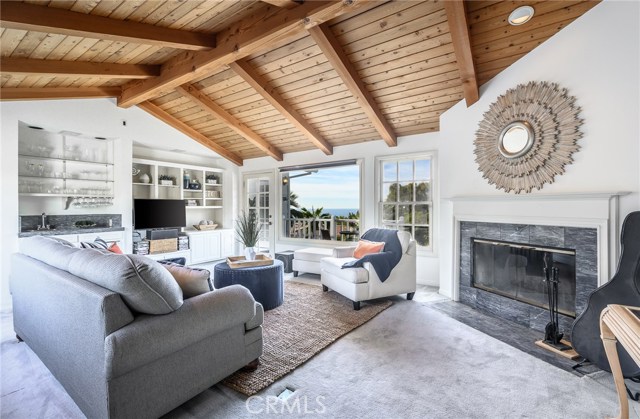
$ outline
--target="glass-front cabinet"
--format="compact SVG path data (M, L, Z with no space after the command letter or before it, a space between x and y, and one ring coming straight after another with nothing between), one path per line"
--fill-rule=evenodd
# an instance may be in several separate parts
M103 206L112 205L114 193L113 141L105 138L88 136L67 131L53 132L21 123L20 127L18 156L19 164L19 192L21 196L46 197L68 197L67 207L73 202L74 206Z

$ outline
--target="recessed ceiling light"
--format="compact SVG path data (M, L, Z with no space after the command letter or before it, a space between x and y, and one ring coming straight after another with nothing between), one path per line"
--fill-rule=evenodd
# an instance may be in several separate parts
M521 6L512 11L508 18L509 24L516 26L521 25L529 21L533 17L534 13L534 9L530 6Z
M34 126L28 126L29 128L37 130L43 130L43 128L42 127Z
M94 138L98 140L105 140L108 138L104 137L96 136Z
M187 150L179 149L172 149L169 151L177 153L185 153L186 151Z

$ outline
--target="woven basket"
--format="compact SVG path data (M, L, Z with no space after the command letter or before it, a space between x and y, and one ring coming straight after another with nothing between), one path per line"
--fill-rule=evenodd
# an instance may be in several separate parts
M218 224L212 224L210 225L193 225L193 226L196 230L205 231L209 230L213 230L217 228Z
M171 239L153 240L149 240L149 252L153 254L156 253L162 253L173 252L177 251L178 246L177 245L177 241L176 237Z

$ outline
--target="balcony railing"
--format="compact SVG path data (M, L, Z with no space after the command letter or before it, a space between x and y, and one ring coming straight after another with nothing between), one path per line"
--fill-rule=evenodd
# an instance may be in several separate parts
M334 218L324 219L302 218L284 218L285 237L296 238L329 240L350 241L354 241L358 239L359 235L359 219L348 219Z

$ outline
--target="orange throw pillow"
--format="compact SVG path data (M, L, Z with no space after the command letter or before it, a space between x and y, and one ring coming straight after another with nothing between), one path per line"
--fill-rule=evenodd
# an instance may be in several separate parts
M368 254L379 253L384 249L385 243L383 242L373 242L366 240L359 240L358 245L354 251L353 258L359 259L363 257Z
M114 253L119 254L123 254L123 252L119 246L115 243L114 243L110 246L109 246L108 250Z

